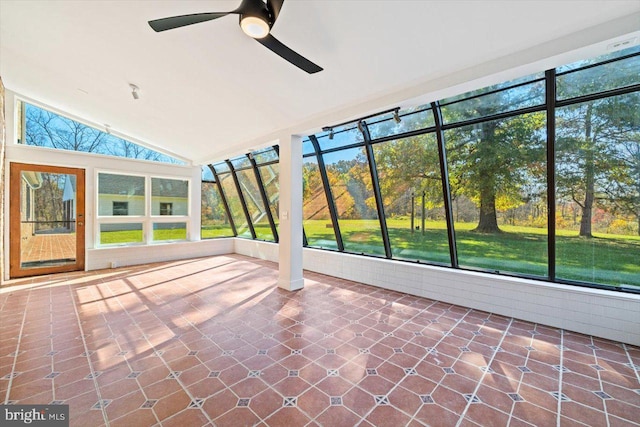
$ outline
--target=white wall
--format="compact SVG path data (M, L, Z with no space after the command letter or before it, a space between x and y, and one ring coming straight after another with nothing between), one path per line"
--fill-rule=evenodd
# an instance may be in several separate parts
M191 219L188 225L190 232L189 240L200 241L200 183L201 170L200 166L166 164L162 163L96 155L84 153L35 147L15 144L15 106L16 98L14 93L7 90L5 99L6 117L6 133L5 184L9 182L9 162L16 162L78 168L85 169L86 184L85 213L86 234L85 243L86 252L85 263L87 267L104 264L100 259L94 260L92 256L101 256L99 252L92 251L97 230L96 213L97 204L96 197L96 187L97 171L142 174L151 174L165 178L190 179L193 193L199 196L190 198ZM150 259L151 254L158 254L158 261L164 260L168 249L151 248L156 245L139 246L126 253L128 257L139 256L143 259ZM190 256L201 256L206 255L187 255L199 253L199 249L186 249L176 246L173 260L183 255ZM9 223L5 221L3 242L5 254L9 254ZM8 190L5 194L4 219L9 217L9 195ZM9 268L8 255L3 258L4 268L4 280L8 280Z
M316 272L410 294L507 316L640 346L640 295L593 289L503 276L438 267L304 248L304 269ZM243 239L235 239L235 252L241 254L277 262L277 245Z
M227 254L234 253L234 238L223 238L188 242L177 242L139 246L130 246L88 249L86 269L93 270L158 262Z

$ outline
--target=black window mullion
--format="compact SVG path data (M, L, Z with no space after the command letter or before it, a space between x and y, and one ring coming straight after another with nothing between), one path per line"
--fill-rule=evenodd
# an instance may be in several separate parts
M246 218L248 227L251 233L252 239L256 239L256 234L253 225L251 217L249 213L248 208L237 177L236 172L231 161L229 160L225 160L230 170L231 175L238 194L239 199L241 203L242 209Z
M379 179L369 132L366 122L362 122L362 131L365 141L365 150L369 166L369 169L377 210L385 252L387 258L392 258L392 252L388 232L382 197L380 189Z
M276 243L279 241L277 229L271 212L270 207L269 199L267 194L259 171L255 160L251 154L246 154L252 166L253 170L261 197L273 236Z
M218 175L212 165L208 165L208 166L212 173L220 196L222 200L225 211L234 236L237 236L237 230L231 212L228 202L225 195Z
M548 235L548 272L549 280L555 281L556 271L556 215L555 172L555 156L556 118L555 114L556 106L556 74L555 69L545 71L546 83L546 107L547 159L547 173Z
M336 208L330 185L326 171L324 160L320 150L319 144L315 135L310 135L309 138L315 150L319 171L323 185L332 222L337 245L340 252L344 252L344 245L338 221L338 217Z
M454 269L459 267L453 218L451 194L445 145L444 132L442 125L442 112L438 102L431 102L437 132L436 130L436 134L438 145L438 149L442 186L448 237L451 265Z

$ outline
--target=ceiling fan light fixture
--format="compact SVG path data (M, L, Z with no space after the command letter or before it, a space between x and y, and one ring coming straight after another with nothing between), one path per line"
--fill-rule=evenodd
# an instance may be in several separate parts
M255 39L260 39L265 37L269 34L270 28L268 23L262 19L258 17L254 16L242 16L240 23L240 25L244 33L251 37Z

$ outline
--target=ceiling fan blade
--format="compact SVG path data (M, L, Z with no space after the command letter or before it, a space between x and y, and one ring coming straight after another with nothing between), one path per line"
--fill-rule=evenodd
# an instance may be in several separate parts
M270 10L273 16L273 21L275 22L279 14L283 4L284 0L267 0L268 9Z
M260 39L254 39L287 61L310 74L316 73L324 69L300 55L283 44L270 34L265 37Z
M153 20L148 22L152 29L157 32L160 32L181 27L204 22L223 17L231 13L236 13L235 12L209 13L202 13L177 16Z

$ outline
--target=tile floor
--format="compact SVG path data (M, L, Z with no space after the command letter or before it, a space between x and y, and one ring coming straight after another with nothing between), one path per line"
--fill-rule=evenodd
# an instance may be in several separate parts
M478 425L513 426L609 426L640 425L640 348L307 272L304 290L292 293L275 288L277 265L237 255L231 255L93 272L58 275L15 281L0 290L0 403L69 404L72 426L190 426L307 426L474 426Z

